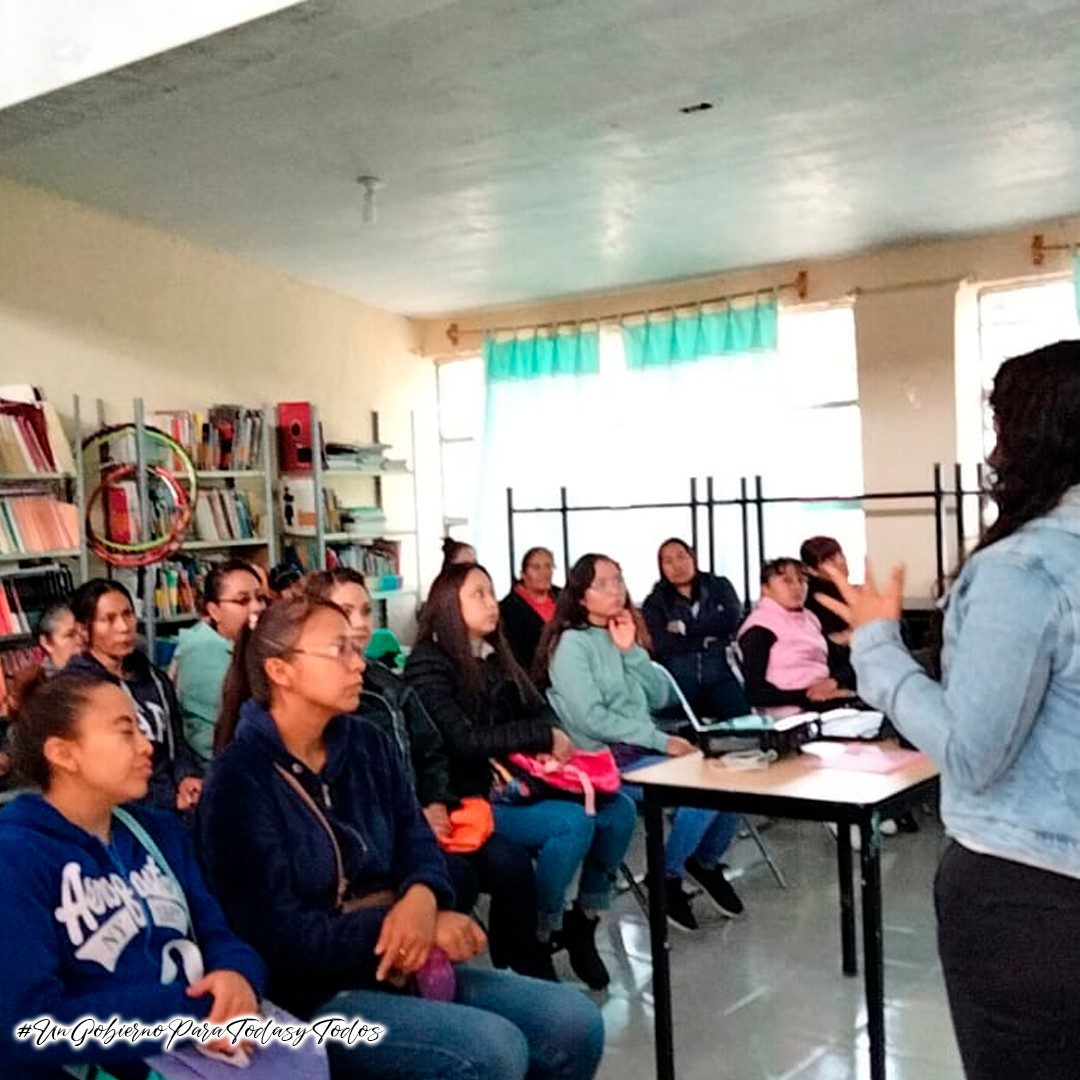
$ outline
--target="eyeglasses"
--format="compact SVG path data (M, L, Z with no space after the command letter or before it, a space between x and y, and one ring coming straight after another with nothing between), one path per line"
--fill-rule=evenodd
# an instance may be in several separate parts
M348 664L353 657L364 658L364 646L346 639L342 639L335 643L324 647L306 649L297 647L291 648L288 652L316 656L334 660L342 664Z
M266 606L267 602L267 597L261 594L243 595L233 598L221 598L217 603L228 604L235 604L239 606L250 607L256 605Z
M622 590L625 586L625 580L620 576L611 580L603 581L595 580L588 588L603 592L603 591L612 592Z

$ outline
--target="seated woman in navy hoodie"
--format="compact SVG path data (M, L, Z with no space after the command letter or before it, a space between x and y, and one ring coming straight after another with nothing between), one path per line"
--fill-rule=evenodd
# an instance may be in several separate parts
M449 762L441 736L413 688L383 663L367 657L363 685L357 715L374 724L387 734L400 752L402 764L428 822L439 840L453 833L448 811L456 803L449 786ZM332 570L310 572L299 584L300 591L315 600L328 600L341 608L349 623L351 640L358 651L365 651L373 637L374 622L371 598L362 575L349 567L338 567ZM456 910L470 913L478 897L478 880L470 856L444 853L454 885Z
M218 753L199 807L201 854L211 883L234 927L266 960L273 998L294 1013L359 1017L386 1030L378 1044L332 1045L329 1050L334 1079L373 1076L414 1080L465 1078L583 1080L594 1075L602 1050L602 1021L593 1003L568 988L490 970L459 966L484 948L484 934L469 917L449 910L454 900L445 863L391 741L373 725L355 718L365 664L353 643L345 615L336 605L302 596L274 603L239 639L226 683L218 734ZM446 1002L410 996L407 985L436 945L457 964L455 1000Z
M91 579L75 590L69 605L83 631L85 651L69 661L66 670L93 674L123 688L134 703L141 732L151 742L153 771L143 803L158 808L189 812L198 800L202 785L200 765L183 737L180 711L174 688L166 673L157 667L136 647L134 607L129 593L123 585L103 579Z
M93 674L65 671L28 687L17 715L16 768L41 794L23 794L0 815L0 906L5 916L4 961L0 968L0 1077L34 1080L64 1076L62 1066L96 1062L126 1080L147 1075L141 1060L162 1051L161 1042L70 1045L59 1041L40 1048L11 1036L17 1023L46 1015L65 1025L89 1014L105 1021L114 1016L151 1025L182 1015L221 1023L237 1016L256 1016L264 972L259 956L231 932L214 898L207 892L184 829L174 816L135 806L117 808L144 798L152 771L152 746L141 733L132 700L109 680Z

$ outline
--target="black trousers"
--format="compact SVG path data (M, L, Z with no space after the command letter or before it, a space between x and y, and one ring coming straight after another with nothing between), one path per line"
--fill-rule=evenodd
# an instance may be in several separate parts
M939 946L952 1017L967 1080L1076 1080L1080 1075L1080 880L1003 859L977 854L954 843L947 850L938 869L935 886Z
M544 950L537 937L538 921L536 882L532 858L526 849L510 842L497 833L492 835L480 850L464 857L472 864L481 893L488 893L491 899L488 932L491 961L496 968L508 967L521 974L534 975L544 967L541 961Z

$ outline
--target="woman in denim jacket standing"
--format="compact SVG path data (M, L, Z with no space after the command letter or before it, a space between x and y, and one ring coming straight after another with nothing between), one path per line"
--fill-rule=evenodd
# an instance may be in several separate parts
M884 710L903 733L942 769L942 816L952 842L941 861L935 885L939 948L961 1055L968 1080L1071 1079L1080 1071L1080 996L1075 992L1080 963L1080 342L1069 340L1011 359L1000 368L991 397L998 440L990 460L999 517L958 577L946 603L942 682L934 682L908 654L898 633L903 572L897 569L885 591L838 582L845 602L834 606L854 627L853 658L862 697Z

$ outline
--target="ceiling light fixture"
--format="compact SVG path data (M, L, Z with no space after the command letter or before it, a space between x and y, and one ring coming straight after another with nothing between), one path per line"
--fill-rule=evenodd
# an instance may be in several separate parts
M384 186L383 181L374 175L364 175L357 178L357 182L363 187L364 191L362 210L362 223L371 225L377 221L376 192Z

